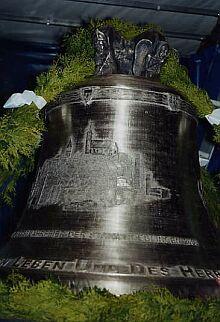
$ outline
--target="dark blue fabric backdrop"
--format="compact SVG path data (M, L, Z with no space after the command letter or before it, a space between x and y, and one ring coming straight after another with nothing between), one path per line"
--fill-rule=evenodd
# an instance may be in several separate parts
M220 99L220 48L218 44L215 46L209 47L197 54L193 55L189 58L182 59L182 63L187 67L191 80L198 86L203 89L207 91L211 99L215 100ZM211 159L209 163L208 168L209 172L213 174L220 172L220 145L216 146ZM199 125L198 130L198 145L199 147L203 138L210 130L209 125L205 126L204 122Z
M36 76L42 72L48 70L49 67L52 61L58 53L59 49L57 45L51 44L48 45L36 43L11 42L1 40L0 55L0 103L1 107L11 94L17 92L21 92L26 89L34 89ZM7 240L11 233L14 229L18 219L19 218L26 199L26 188L29 181L21 179L18 183L16 191L16 197L13 208L6 206L0 199L0 245ZM4 110L0 107L0 115Z
M186 59L182 59L182 63L188 68L191 80L201 88L205 89L208 93L211 99L217 100L218 96L220 92L220 49L219 44L215 46L209 47L202 51L201 53L193 55L191 57Z

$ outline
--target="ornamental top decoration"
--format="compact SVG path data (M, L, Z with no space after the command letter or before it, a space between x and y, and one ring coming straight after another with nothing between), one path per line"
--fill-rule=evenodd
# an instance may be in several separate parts
M160 72L161 66L168 54L169 50L169 46L164 37L160 33L153 31L144 32L130 41L124 39L113 27L108 26L96 30L94 34L95 61L96 65L96 75L123 74L142 76L146 78L156 78Z

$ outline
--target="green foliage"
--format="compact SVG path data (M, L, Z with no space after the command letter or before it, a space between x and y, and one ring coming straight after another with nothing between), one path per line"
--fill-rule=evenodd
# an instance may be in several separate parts
M130 40L134 38L136 36L142 33L150 30L154 30L160 33L162 33L161 29L158 25L154 24L139 25L133 24L127 21L126 21L116 18L112 19L100 20L92 21L90 25L91 25L92 30L106 26L111 26L115 28L125 39Z
M37 82L36 93L42 96L49 102L53 100L62 92L67 91L71 89L76 85L77 85L84 80L94 74L95 69L95 65L94 61L83 56L79 57L78 56L73 58L69 55L64 55L59 57L59 58L50 68L48 72L44 73L37 77ZM62 71L59 70L58 66L62 66Z
M214 137L214 141L219 144L220 144L220 125L213 125L214 127L214 134L215 132Z
M32 169L34 160L34 154L36 149L39 145L41 140L41 133L44 129L44 125L43 121L39 116L39 109L33 105L21 107L21 108L8 111L0 120L0 185L2 189L2 197L4 201L10 204L12 195L15 189L16 182L18 178L27 174Z
M82 55L87 58L92 59L94 55L93 38L93 32L94 32L93 28L90 24L87 28L79 28L77 32L68 34L64 37L62 45L63 49L65 53L74 57L78 56L79 57Z
M217 181L219 176L216 178L212 178L208 171L203 168L201 168L201 177L203 188L203 192L204 196L207 206L210 217L213 223L216 228L220 228L220 193L217 187Z
M188 299L180 299L172 295L168 290L152 286L143 291L128 295L124 295L117 297L106 291L103 291L97 288L87 289L77 294L66 287L50 280L39 281L38 283L32 283L21 275L14 274L5 281L0 281L0 318L8 318L25 319L42 322L44 321L87 322L119 322L123 321L130 322L145 322L149 321L162 322L185 322L210 321L215 322L220 321L220 298L201 299L197 298L192 300Z
M191 81L188 75L186 68L180 65L179 60L177 53L173 50L171 50L166 61L162 67L160 75L160 79L162 83L173 88L179 92L184 98L194 106L196 112L199 117L203 117L208 114L210 114L213 110L213 105L207 93L203 90L196 87Z

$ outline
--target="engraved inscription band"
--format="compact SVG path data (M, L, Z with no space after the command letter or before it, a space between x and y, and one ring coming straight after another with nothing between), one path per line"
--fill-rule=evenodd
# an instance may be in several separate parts
M75 259L72 261L60 261L40 259L35 260L28 258L21 257L17 258L5 258L0 260L0 267L5 268L18 269L39 270L55 272L72 273L83 273L104 275L113 276L131 276L161 278L161 277L176 278L212 279L220 279L220 270L216 269L217 270L202 268L196 268L191 266L185 265L167 266L149 265L137 263L116 264L90 260L79 259Z
M18 231L13 233L12 238L60 238L81 239L98 240L102 239L103 240L116 240L130 242L146 243L163 244L177 245L190 246L199 246L199 242L195 239L172 236L151 235L130 233L110 233L106 232L102 233L98 233L91 231L84 232L80 231L66 230L24 230L22 231Z
M171 93L162 92L158 92L154 90L147 90L135 88L130 88L126 87L106 86L90 86L88 87L83 87L79 89L74 90L61 96L60 101L62 98L62 104L66 103L70 104L71 103L82 103L88 106L93 102L108 100L121 100L119 99L128 100L142 102L147 102L148 105L155 105L160 106L174 112L180 111L180 106L177 101L181 102L181 111L192 116L192 111L190 105L183 100L178 96ZM47 111L48 113L55 108L59 108L59 104L55 106L51 106L51 108ZM57 103L61 103L58 98Z

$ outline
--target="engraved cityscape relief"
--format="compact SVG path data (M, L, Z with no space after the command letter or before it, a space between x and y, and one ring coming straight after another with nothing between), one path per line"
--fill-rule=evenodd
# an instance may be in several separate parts
M85 133L83 150L75 151L73 139L71 137L64 150L60 151L53 157L46 160L38 171L36 180L32 188L28 203L29 208L37 209L48 206L55 205L61 207L63 211L76 211L94 210L101 207L113 207L119 205L126 204L135 205L162 199L166 200L171 198L171 193L169 189L160 185L155 179L152 172L145 167L141 154L137 153L131 154L120 152L117 143L109 139L103 139L98 136L91 122L86 129Z

